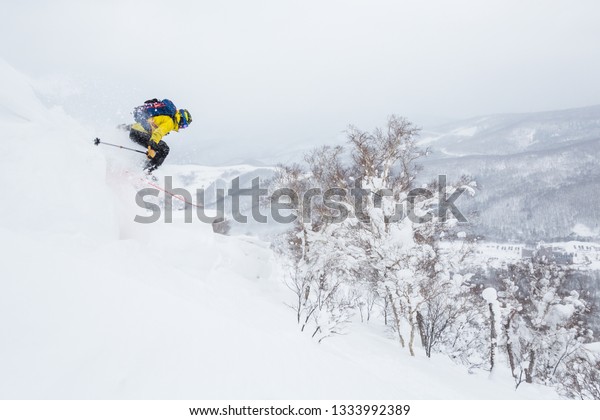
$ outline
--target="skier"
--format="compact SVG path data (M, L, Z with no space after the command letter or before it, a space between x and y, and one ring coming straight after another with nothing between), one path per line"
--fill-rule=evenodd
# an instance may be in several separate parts
M192 118L189 112L185 109L177 109L171 101L167 99L160 101L156 99L145 101L144 105L137 107L134 111L135 124L128 126L130 139L136 143L147 148L146 154L149 159L144 168L149 174L160 166L164 161L168 154L170 149L168 145L164 142L163 137L173 131L177 132L181 129L186 128L192 122Z

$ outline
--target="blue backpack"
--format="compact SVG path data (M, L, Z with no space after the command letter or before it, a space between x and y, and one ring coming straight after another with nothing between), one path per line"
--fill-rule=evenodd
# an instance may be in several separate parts
M149 118L161 115L165 115L169 116L175 120L175 116L177 109L173 102L168 99L164 99L160 101L155 98L150 100L145 101L144 104L134 108L133 115L135 121L141 124L146 131L151 131L151 127L148 121Z

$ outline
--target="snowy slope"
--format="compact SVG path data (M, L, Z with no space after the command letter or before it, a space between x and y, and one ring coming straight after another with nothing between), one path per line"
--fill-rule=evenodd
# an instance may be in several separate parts
M383 331L367 325L356 325L350 335L327 340L320 345L297 331L293 314L285 305L290 296L281 281L280 272L268 245L248 236L228 237L213 235L210 226L201 223L137 224L132 218L141 211L133 201L140 180L130 174L137 170L137 157L90 145L97 131L83 126L58 109L46 110L30 90L27 80L0 60L0 78L8 88L0 90L0 130L3 134L0 175L4 196L0 210L0 399L110 399L133 398L191 399L412 398L557 398L554 392L545 388L521 386L515 393L511 377L499 375L492 380L484 374L470 375L463 368L443 358L410 357ZM199 184L223 175L218 169Z

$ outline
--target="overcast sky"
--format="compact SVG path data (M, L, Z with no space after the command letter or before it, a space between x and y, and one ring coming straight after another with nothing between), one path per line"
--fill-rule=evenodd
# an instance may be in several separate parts
M204 144L269 145L281 141L318 142L334 138L351 123L367 129L383 123L388 114L397 113L425 126L433 122L492 113L538 111L600 104L600 2L589 0L553 1L502 0L466 1L303 0L171 1L2 1L0 57L32 78L37 89L57 104L99 126L126 119L132 106L150 97L170 97L178 106L189 108L195 120L189 134Z

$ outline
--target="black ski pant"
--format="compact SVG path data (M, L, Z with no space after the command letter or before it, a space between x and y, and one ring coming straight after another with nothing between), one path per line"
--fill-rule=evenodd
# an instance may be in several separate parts
M170 148L165 142L161 140L158 144L152 141L151 140L151 135L145 132L140 131L132 129L129 136L131 140L140 145L146 148L149 146L156 152L155 158L150 159L146 167L154 169L158 168L163 163L169 152Z

